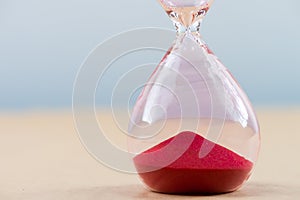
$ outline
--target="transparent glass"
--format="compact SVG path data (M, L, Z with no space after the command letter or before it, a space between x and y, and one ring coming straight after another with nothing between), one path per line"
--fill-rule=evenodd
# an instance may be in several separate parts
M181 194L192 193L214 194L235 191L249 178L258 155L260 144L259 126L253 109L246 95L227 69L210 50L201 38L199 28L202 20L211 5L212 1L198 0L159 0L160 3L172 20L177 30L177 37L173 44L151 76L140 95L134 107L129 126L129 134L134 138L139 138L139 140L128 140L129 150L137 154L133 159L136 168L143 183L151 190L156 192Z

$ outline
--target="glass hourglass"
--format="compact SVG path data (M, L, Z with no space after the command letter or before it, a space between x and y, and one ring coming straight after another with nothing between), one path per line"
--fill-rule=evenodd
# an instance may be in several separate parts
M260 143L259 126L251 104L243 91L230 73L207 46L201 37L199 30L203 18L212 4L212 0L158 0L175 25L177 32L177 37L173 44L150 77L143 89L134 107L128 129L129 134L134 138L140 138L127 141L130 151L136 153L133 162L142 181L150 190L158 192L179 194L192 193L215 194L236 191L249 178L258 155Z

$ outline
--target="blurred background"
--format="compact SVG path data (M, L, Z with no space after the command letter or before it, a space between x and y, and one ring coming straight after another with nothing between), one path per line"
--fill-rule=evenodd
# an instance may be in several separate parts
M135 176L117 172L101 165L88 154L81 143L74 127L74 120L71 112L73 86L78 70L89 53L98 45L112 36L128 30L144 27L159 27L174 30L173 25L156 0L120 0L114 1L92 0L0 0L0 156L1 160L0 173L0 199L28 199L32 200L61 199L134 199L160 199L162 195L147 193ZM229 69L242 86L257 109L261 127L262 145L260 157L253 176L245 190L232 194L232 198L259 199L298 199L300 195L300 184L299 180L300 174L299 144L300 138L299 122L300 116L300 1L294 0L253 0L249 1L233 0L216 0L204 21L201 30L203 38L212 50ZM140 54L133 54L123 58L113 65L105 80L106 85L102 93L97 90L96 102L98 106L110 104L109 94L114 80L126 69L148 61L158 63L164 52L145 51ZM116 135L116 143L123 138L118 135L116 123L111 124L108 117L102 120L109 129L108 134ZM89 125L84 133L92 133ZM79 123L92 122L87 118Z
M173 29L172 24L156 0L143 1L139 0L121 1L80 0L64 1L53 0L49 1L27 0L0 0L0 112L30 110L71 108L73 83L80 66L90 51L100 43L113 35L131 29L142 27L159 27ZM204 39L215 53L230 70L242 86L255 106L294 106L300 104L300 27L300 14L299 10L300 2L295 0L278 1L270 0L261 1L257 0L248 1L230 0L223 1L216 0L202 25L202 34Z

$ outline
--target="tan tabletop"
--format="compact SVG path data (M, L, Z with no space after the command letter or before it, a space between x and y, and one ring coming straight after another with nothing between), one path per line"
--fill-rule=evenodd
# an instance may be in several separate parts
M72 113L59 111L55 112L9 113L0 113L0 200L28 200L58 200L73 199L77 200L122 199L218 199L300 199L300 108L290 108L288 109L258 109L258 115L261 126L262 140L262 146L259 160L253 175L246 185L237 192L214 196L180 196L159 194L147 191L140 183L136 176L117 172L101 165L88 154L79 141L73 122Z

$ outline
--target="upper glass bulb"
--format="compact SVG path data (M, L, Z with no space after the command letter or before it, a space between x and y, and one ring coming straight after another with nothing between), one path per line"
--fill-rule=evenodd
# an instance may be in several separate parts
M159 0L159 1L166 12L170 18L173 22L178 32L184 32L188 30L195 31L199 31L200 24L203 18L206 14L210 7L213 1L214 0Z

